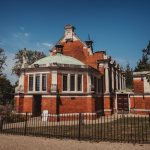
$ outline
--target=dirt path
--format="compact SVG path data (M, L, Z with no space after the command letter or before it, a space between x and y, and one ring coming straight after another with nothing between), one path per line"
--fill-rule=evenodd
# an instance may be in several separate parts
M0 133L0 150L132 150L149 150L150 148L150 144L135 144L137 145L129 144L116 143L104 142L97 143L83 142L83 141L81 142L73 140L65 140L49 139L37 137L18 136L10 135L1 135Z

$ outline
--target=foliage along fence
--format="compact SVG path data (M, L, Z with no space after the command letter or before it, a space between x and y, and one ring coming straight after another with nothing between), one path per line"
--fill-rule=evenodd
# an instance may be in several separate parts
M150 115L145 116L129 115L123 115L101 116L94 114L71 114L51 115L53 114L46 115L42 115L38 117L34 117L27 113L25 115L15 114L6 115L0 116L0 133L7 134L12 134L32 136L39 136L51 138L51 137L56 138L66 138L82 140L95 141L102 141L119 142L142 143L150 143Z

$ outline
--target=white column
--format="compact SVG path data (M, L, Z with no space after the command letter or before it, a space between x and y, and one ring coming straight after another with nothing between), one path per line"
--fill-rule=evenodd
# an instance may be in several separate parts
M120 83L119 87L120 91L122 89L121 86L121 73L119 73L119 85Z
M56 92L57 90L57 71L53 71L51 72L52 74L52 81L51 90L52 92Z
M87 77L88 75L87 80L87 88L88 86L87 91L90 92L91 92L91 76L88 72Z
M118 90L118 71L116 69L116 90Z
M124 89L126 89L126 78L124 76Z
M109 71L108 68L109 70L108 66L105 68L105 93L109 93Z
M113 66L111 72L112 70L112 89L114 92L114 69Z
M122 88L124 91L124 78L122 74Z

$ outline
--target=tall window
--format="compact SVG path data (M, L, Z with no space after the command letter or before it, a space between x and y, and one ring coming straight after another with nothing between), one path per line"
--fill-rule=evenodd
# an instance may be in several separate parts
M100 77L98 80L98 93L100 93Z
M82 75L78 75L77 78L77 91L82 91Z
M72 74L70 76L70 91L75 91L75 76L76 75Z
M95 85L94 84L93 78L94 78L91 74L91 85Z
M40 91L40 75L38 73L35 77L35 91Z
M33 75L29 75L29 91L33 91Z
M94 90L96 93L97 89L97 79L98 78L94 77Z
M46 91L46 74L42 74L42 91Z
M67 91L67 87L68 83L67 81L68 77L67 79L67 74L63 74L63 91Z

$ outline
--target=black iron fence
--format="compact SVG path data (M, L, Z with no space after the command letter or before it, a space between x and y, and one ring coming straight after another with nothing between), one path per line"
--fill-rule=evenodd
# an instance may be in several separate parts
M36 117L33 117L31 114L27 113L23 115L19 114L12 114L4 115L0 116L0 133L9 134L25 135L32 136L41 136L51 138L49 137L58 138L66 138L82 140L99 141L123 142L138 143L150 143L150 115L123 115L101 116L94 114L63 114L59 115L47 114Z

